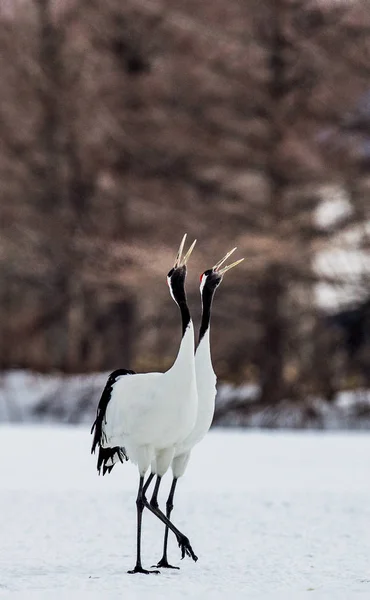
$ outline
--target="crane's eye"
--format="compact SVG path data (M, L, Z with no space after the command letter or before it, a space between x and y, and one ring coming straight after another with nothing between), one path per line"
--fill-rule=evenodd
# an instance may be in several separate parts
M175 269L173 267L168 273L167 277L170 278L173 274Z

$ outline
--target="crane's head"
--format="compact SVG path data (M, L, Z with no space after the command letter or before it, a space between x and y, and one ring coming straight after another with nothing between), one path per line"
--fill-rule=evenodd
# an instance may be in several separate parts
M185 234L182 239L176 258L174 265L167 275L167 283L168 283L171 295L176 302L178 302L179 292L181 296L181 290L184 291L185 280L186 276L187 268L187 263L196 243L196 239L192 244L189 249L183 257L183 252L186 238L188 234Z
M244 258L240 259L229 265L222 268L222 266L229 257L236 249L236 247L230 251L217 263L211 268L202 273L200 277L200 293L202 294L205 287L213 293L221 282L225 273L232 268L236 266L244 260Z

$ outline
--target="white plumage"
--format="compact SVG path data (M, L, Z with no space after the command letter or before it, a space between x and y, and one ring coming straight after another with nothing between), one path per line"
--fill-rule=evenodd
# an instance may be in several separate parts
M185 462L185 469L189 459L182 458L183 453L190 453L193 447L203 439L209 430L212 422L215 408L216 387L217 379L212 363L210 344L210 321L213 296L222 279L225 272L239 264L243 259L239 259L230 265L220 269L223 264L237 248L233 248L211 269L203 273L200 280L200 290L202 302L202 321L199 334L199 342L195 354L195 367L198 397L198 406L197 417L193 429L187 438L176 446L175 456L172 465L173 475L177 478L182 476L184 471L181 466Z
M216 375L213 369L210 348L210 333L208 329L198 346L195 355L195 366L197 383L198 401L198 408L197 417L193 428L189 435L180 443L176 447L175 454L172 463L172 468L173 476L177 479L183 475L189 460L191 451L195 445L199 443L205 436L209 430L212 422L215 408L216 387L217 379Z
M203 439L209 430L214 416L217 377L213 369L210 346L210 326L211 310L214 293L221 282L225 272L239 264L243 259L236 261L230 265L220 269L227 259L237 248L233 248L213 268L206 271L201 275L200 290L202 302L202 320L199 335L199 342L195 355L195 367L198 397L198 407L197 416L192 430L184 440L176 445L175 453L172 463L173 480L167 504L167 517L170 518L173 506L173 499L177 481L185 472L193 447ZM167 543L168 531L166 528L164 543L164 550L163 555L157 566L168 568L176 568L168 563L167 554ZM153 495L155 505L159 487L158 479Z
M163 475L170 465L175 451L175 445L185 439L194 426L197 413L197 396L194 360L194 335L193 326L190 322L182 340L177 358L172 367L165 373L150 373L119 377L113 387L110 400L107 407L105 421L103 425L103 448L124 447L130 460L137 464L140 474L144 476L152 463L156 465L156 473Z
M172 367L165 373L136 374L122 370L112 373L108 380L98 407L97 416L92 429L94 436L92 451L99 447L98 472L110 472L116 462L128 459L138 466L140 477L139 489L137 501L138 519L137 562L133 572L150 573L141 566L141 514L145 505L175 533L183 556L187 554L197 561L188 539L175 527L166 518L157 506L150 506L145 497L144 476L150 466L158 476L162 476L170 465L174 455L176 445L184 440L192 430L196 421L198 400L195 373L194 348L194 330L187 305L185 292L186 264L194 247L195 241L182 259L182 255L186 234L181 243L175 264L168 275L168 282L172 296L181 310L183 334L177 357Z

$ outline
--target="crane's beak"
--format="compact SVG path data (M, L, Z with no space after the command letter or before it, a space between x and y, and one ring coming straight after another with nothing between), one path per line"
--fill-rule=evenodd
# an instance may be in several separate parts
M213 270L217 272L220 275L222 275L232 268L236 266L244 260L244 258L240 259L229 265L221 269L220 268L225 262L234 252L237 248L236 247L231 250L217 263L213 266Z
M194 240L188 251L182 259L182 255L187 234L184 234L177 254L176 260L174 264L174 268L177 268L181 266L185 266L186 265L193 250L197 240Z

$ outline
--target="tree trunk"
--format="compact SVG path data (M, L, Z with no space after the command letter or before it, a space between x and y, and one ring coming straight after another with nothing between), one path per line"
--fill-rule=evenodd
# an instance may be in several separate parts
M279 244L279 234L284 218L286 218L285 201L286 192L289 186L289 181L280 164L280 154L286 134L286 124L284 120L284 105L286 96L289 91L286 75L287 67L287 42L284 32L285 13L286 9L284 2L275 1L271 7L271 21L273 28L271 39L269 68L270 74L268 89L270 100L271 111L269 115L270 127L270 142L266 165L266 174L269 185L269 200L267 206L267 210L272 234L276 236L276 243ZM260 296L262 307L262 343L261 354L264 358L260 365L261 381L261 401L266 404L276 404L284 398L285 389L284 380L284 362L286 331L287 324L284 314L286 303L286 284L283 264L271 256L261 283Z
M51 11L51 0L38 0L37 4L39 24L39 60L42 76L39 85L39 100L42 113L39 140L42 151L42 159L40 175L42 192L41 201L42 210L52 212L60 209L63 198L62 173L62 148L60 116L60 96L63 90L62 78L63 68L60 47L60 31L54 26Z
M284 341L286 334L286 321L284 317L285 289L282 274L282 267L277 264L271 264L267 268L260 287L261 313L261 319L263 331L260 356L264 359L260 363L259 367L260 371L260 378L261 394L260 398L262 403L271 405L279 403L284 397L285 388L284 379L284 364L285 346Z

